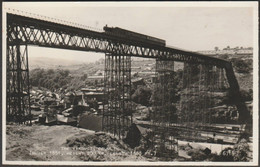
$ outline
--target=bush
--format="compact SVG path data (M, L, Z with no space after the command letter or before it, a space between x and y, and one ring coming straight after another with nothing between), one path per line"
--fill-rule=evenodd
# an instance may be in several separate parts
M192 149L187 152L189 156L191 156L193 161L205 161L203 160L207 159L207 155L200 150L198 149Z
M41 87L43 87L52 90L63 87L70 82L71 78L70 76L69 78L69 71L67 70L54 70L52 69L46 70L38 68L39 69L34 69L31 71L30 72L30 82L32 86Z
M225 60L229 59L229 56L226 54L222 55L220 55L219 58L223 59L227 59Z
M138 87L132 96L132 100L136 103L146 106L149 106L150 103L149 102L150 98L152 94L152 90L148 88L145 86L140 86L142 87Z
M58 69L56 70L52 69L46 70L38 68L39 69L34 69L30 71L30 84L33 86L37 87L41 87L46 88L53 91L59 88L63 88L68 90L69 91L73 90L78 89L85 86L85 80L87 76L86 74L80 77L81 76L75 76L73 77L68 75L70 74L69 70L62 70Z
M232 60L231 58L231 61L235 69L238 73L250 73L252 69L252 61L245 61L237 58L233 58Z
M247 90L242 90L240 91L241 95L243 101L252 101L253 99L253 92L251 88L250 90L246 91Z
M248 156L250 151L249 146L246 139L242 139L236 144L235 144L233 148L226 148L221 152L220 156L214 157L213 161L249 161L249 157Z
M235 145L233 151L234 161L248 161L248 156L249 150L250 152L249 146L246 139L241 139L243 140L239 140L241 141Z

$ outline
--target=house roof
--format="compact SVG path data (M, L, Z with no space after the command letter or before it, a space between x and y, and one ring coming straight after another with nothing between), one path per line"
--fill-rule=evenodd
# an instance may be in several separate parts
M90 76L86 79L104 79L104 75L100 75L102 76Z
M131 81L132 83L142 81L144 79L142 78L135 78L137 79L132 79Z
M84 95L103 95L105 93L101 92L88 92L84 93Z

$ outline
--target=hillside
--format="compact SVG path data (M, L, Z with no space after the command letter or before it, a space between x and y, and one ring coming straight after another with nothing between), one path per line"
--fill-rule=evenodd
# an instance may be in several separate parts
M48 69L53 68L51 69L62 68L73 69L73 67L76 68L78 68L79 65L83 63L77 60L58 59L56 58L38 57L29 57L29 67L30 69L41 68Z
M253 75L252 73L248 74L241 74L237 73L235 74L240 87L240 89L246 90L248 91L249 89L253 89Z
M13 125L7 125L6 134L7 134L6 141L6 154L7 160L14 161L36 161L34 160L43 161L129 161L133 160L138 161L142 161L147 160L139 153L135 152L120 140L112 135L105 133L96 133L93 131L75 127L65 125L53 126L47 126L35 125L31 126L19 125L21 126Z
M71 76L75 76L80 77L86 74L89 76L93 75L98 71L103 71L104 69L104 59L99 59L101 60L91 63L85 63L75 60L71 61L67 60L62 60L54 58L38 57L40 58L30 58L29 61L30 68L31 70L36 68L53 69L58 69L69 70L71 75ZM155 65L156 61L153 59L137 58L133 57L132 60L131 66L132 68L132 72L144 72L155 71ZM252 89L253 85L253 77L252 72L246 73L238 73L235 68L235 74L239 83L241 89L246 90ZM230 61L234 58L245 61L245 57L247 58L246 60L252 60L252 56L247 56L240 55L231 54L227 55L223 56L225 57L218 55L212 55L210 56L223 58ZM175 70L182 69L183 67L182 63L177 63L176 61L175 66Z

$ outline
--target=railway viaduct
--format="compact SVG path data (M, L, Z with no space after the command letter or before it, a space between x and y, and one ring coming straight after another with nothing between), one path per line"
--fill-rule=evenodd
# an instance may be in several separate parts
M131 57L135 57L152 58L156 59L156 70L157 74L156 91L162 96L153 103L153 124L162 126L159 128L168 129L170 124L166 125L168 121L171 110L171 98L168 90L172 88L173 73L174 62L184 62L183 77L183 88L184 96L188 96L189 92L199 92L200 99L207 99L207 92L214 91L217 85L214 81L219 82L226 80L227 86L233 97L239 113L239 121L242 125L249 117L249 113L240 95L238 83L234 74L231 62L201 54L168 47L145 43L124 38L117 38L113 35L81 28L76 25L67 25L55 22L15 14L7 13L7 59L6 63L7 71L6 76L7 78L6 83L7 87L6 94L7 101L6 105L7 121L11 121L15 118L20 123L24 121L30 113L30 93L29 86L28 45L34 45L44 47L56 48L92 52L99 52L105 54L105 82L104 87L108 102L104 107L103 116L103 127L105 131L109 131L120 136L125 133L132 121L132 114L131 97L130 93L131 89ZM189 102L182 101L180 105L181 107L181 112L190 111L192 107ZM203 122L202 116L210 109L203 107L199 113L197 122ZM193 78L192 73L194 66L200 70L197 80ZM192 121L183 117L182 122L187 122ZM202 90L200 85L204 85L207 90Z

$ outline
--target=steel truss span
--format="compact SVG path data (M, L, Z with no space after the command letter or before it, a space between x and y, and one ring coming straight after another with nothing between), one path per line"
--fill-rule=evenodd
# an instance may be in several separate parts
M36 19L12 14L7 14L8 36L7 40L9 44L13 43L18 36L22 43L47 47L69 49L75 50L90 51L100 52L107 53L111 53L114 55L120 55L141 57L152 58L158 58L168 60L180 61L184 62L212 64L214 65L221 66L230 65L227 61L220 59L214 58L196 53L184 51L167 47L152 45L144 44L140 42L128 41L121 39L116 38L108 34L79 28L41 20Z
M110 61L109 59L128 59L132 56L150 58L155 58L159 61L178 61L196 65L201 65L214 66L218 68L223 69L239 112L240 121L245 122L250 116L244 103L241 98L239 90L239 86L233 71L232 65L230 62L220 59L192 52L185 51L168 47L154 45L131 40L117 38L103 32L98 32L62 24L8 13L7 17L7 77L12 80L7 84L8 88L7 93L7 112L25 115L30 112L25 108L29 108L29 103L24 103L26 94L29 98L29 75L28 64L21 54L18 48L24 45L35 45L45 47L57 48L84 51L90 51L99 52L107 54L107 61L116 63L115 66L120 74L115 73L111 68L115 67L105 67L113 71L109 75L107 70L106 74L107 86L110 82L117 83L116 79L112 82L112 78L116 77L120 77L120 81L129 75L127 73L125 69L120 69L123 67L118 64L117 60ZM121 101L119 94L110 98L111 102L115 97L118 101ZM121 92L123 96L128 93L128 89ZM121 89L120 86L113 85L111 88ZM13 109L15 104L19 104L17 109ZM24 62L27 68L23 68L21 67ZM115 110L115 107L110 106L110 110ZM109 95L111 93L111 89L107 89ZM18 68L9 68L10 65ZM11 47L15 47L18 49L11 49ZM112 116L113 120L118 118ZM121 72L125 73L121 77ZM127 84L127 81L122 81L126 84ZM127 60L123 60L123 62L127 62ZM110 119L110 115L106 118ZM114 133L122 133L118 131ZM112 125L117 125L117 124L112 123Z

